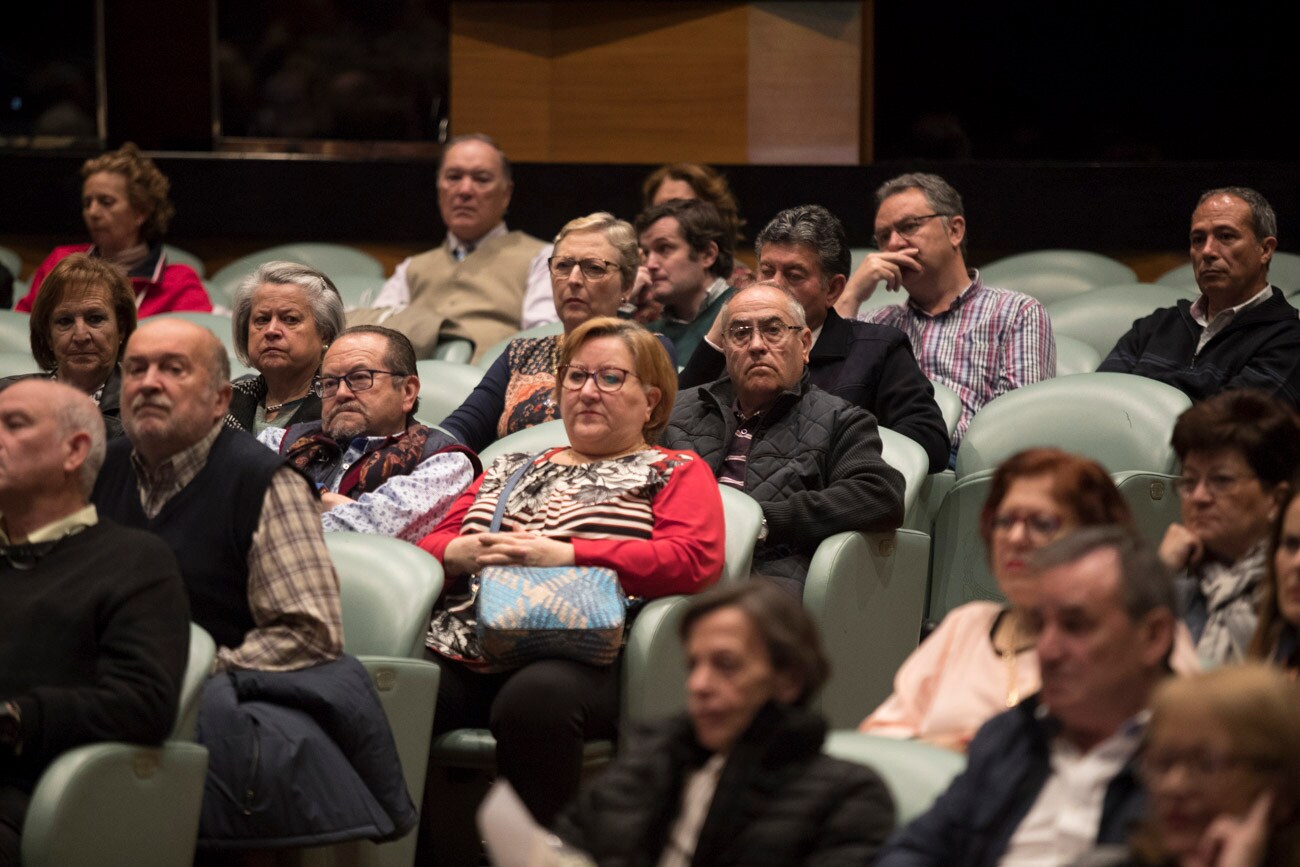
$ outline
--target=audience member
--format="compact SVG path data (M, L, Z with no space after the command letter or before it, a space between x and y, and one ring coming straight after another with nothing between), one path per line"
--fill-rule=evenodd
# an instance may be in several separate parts
M1026 295L983 285L977 270L966 267L966 226L961 196L945 180L934 174L910 173L889 180L876 191L875 244L880 252L868 256L849 280L835 307L844 317L857 317L859 308L883 280L888 291L906 291L905 303L872 310L861 317L869 321L898 327L908 335L917 351L918 363L927 376L950 387L962 398L963 410L952 444L956 449L976 412L993 398L1024 385L1056 376L1055 344L1048 316L1040 303Z
M894 679L894 691L861 725L862 732L922 739L963 752L976 731L992 717L1040 690L1039 666L1028 615L1036 601L1040 574L1029 567L1029 559L1037 549L1083 526L1117 525L1131 532L1135 529L1129 509L1104 468L1090 460L1052 448L1035 448L1014 455L996 469L980 519L980 531L987 550L989 566L1007 603L974 600L951 611L900 668ZM1182 635L1173 660L1176 671L1194 671L1199 667L1189 640Z
M44 279L60 260L76 252L107 260L125 273L132 286L137 315L141 318L170 311L210 311L213 307L198 275L187 265L169 263L162 241L175 210L168 197L170 185L165 175L129 141L118 149L88 160L82 166L82 216L92 243L57 247L33 273L28 294L15 305L18 311L31 311Z
M827 723L807 707L830 673L815 625L799 603L765 581L710 590L693 600L680 627L687 660L687 712L637 733L608 768L560 818L555 828L560 839L587 852L599 865L625 864L635 860L661 864L868 864L895 823L890 793L872 770L821 754Z
M800 595L813 552L824 538L844 530L889 531L903 523L904 478L884 461L875 418L870 413L814 386L805 367L813 340L801 302L775 282L762 281L735 293L718 318L726 346L726 378L681 393L662 439L665 447L696 450L722 483L746 491L760 503L764 512L763 534L754 556L754 569Z
M662 333L671 339L681 358L688 359L711 326L722 306L735 290L725 282L732 270L733 255L729 230L715 208L707 202L674 199L648 208L637 217L636 228L640 246L651 281L650 295L662 308L661 316L646 326L653 332Z
M439 425L477 452L501 437L559 417L561 403L556 397L556 370L566 336L515 338L497 359L465 402ZM566 335L593 318L616 315L631 292L640 258L633 226L604 211L571 220L561 229L554 242L555 255L548 262L556 309Z
M1120 858L1103 858L1100 851L1083 863L1090 865L1175 865L1179 867L1259 867L1300 864L1300 691L1280 673L1259 666L1228 666L1190 678L1168 680L1155 691L1148 732L1139 767L1151 803L1150 814Z
M283 428L320 419L320 399L312 392L326 348L345 327L343 304L336 288L325 274L309 266L286 262L269 262L260 266L240 283L233 302L232 336L239 361L259 372L234 382L225 424L257 435L269 427Z
M0 865L18 865L21 832L29 796L45 768L63 751L85 743L107 740L159 744L173 728L189 644L188 606L177 563L167 547L151 535L101 518L86 499L105 454L105 432L99 411L88 397L68 385L33 380L15 384L0 394Z
M634 323L598 316L575 329L560 346L557 389L570 446L532 455L518 453L500 456L459 499L439 527L420 544L443 562L449 589L434 612L429 653L442 669L434 733L470 726L489 726L497 740L497 767L542 824L549 824L578 790L584 738L613 737L618 721L619 665L597 667L560 659L543 659L509 672L494 671L480 652L472 614L470 577L487 565L602 566L616 570L628 595L646 598L697 591L717 580L723 563L724 531L720 495L707 467L695 454L652 446L666 422L676 390L676 376L666 351L656 338ZM508 496L499 532L488 532L503 484L526 461L529 467Z
M420 386L413 347L403 334L380 326L356 326L341 333L326 352L317 388L322 404L322 420L294 424L286 430L270 426L258 439L285 457L287 462L303 471L321 490L322 523L325 530L373 533L418 542L442 520L452 502L466 489L480 469L476 456L445 433L415 421Z
M642 185L643 208L647 209L673 199L700 200L713 204L731 231L732 245L738 249L744 242L743 229L745 222L740 216L738 205L724 176L708 165L693 163L674 163L663 165L647 176ZM754 282L753 271L737 259L727 281L729 285L740 288Z
M1209 665L1243 660L1257 624L1257 610L1263 588L1269 531L1278 517L1280 504L1289 494L1289 481L1300 467L1300 422L1290 408L1259 391L1241 390L1221 393L1193 406L1179 417L1171 438L1183 470L1176 483L1181 499L1182 522L1170 525L1159 548L1160 559L1175 572L1180 614L1189 628L1202 661Z
M338 657L342 645L337 579L322 540L318 507L306 479L253 439L221 424L230 399L228 359L220 342L206 329L183 320L163 319L143 324L128 342L123 364L123 420L127 436L112 443L92 497L101 512L122 523L152 531L164 539L177 557L190 594L193 619L213 636L219 646L217 667L292 671Z
M918 365L907 336L895 328L854 321L840 316L833 307L850 269L850 255L843 226L837 218L821 206L807 205L782 211L760 232L756 245L762 279L774 281L793 294L802 306L814 338L807 364L813 385L873 413L881 424L918 442L928 453L931 471L938 472L948 466L950 443L942 415L934 399L932 386ZM684 388L709 383L722 375L725 362L720 322L715 320L715 325L682 372L680 382Z
M1082 528L1034 553L1030 568L1037 573L1038 592L1028 616L1041 669L1042 691L989 721L971 741L967 766L930 810L894 835L877 863L883 866L918 865L1069 864L1096 844L1123 842L1132 821L1143 814L1144 798L1134 768L1150 693L1167 674L1175 627L1172 582L1154 552L1146 551L1125 529Z
M134 294L129 283L121 271L102 260L75 252L61 260L50 272L33 306L29 324L32 355L44 374L18 375L0 380L0 390L20 379L41 376L68 384L89 395L99 407L109 439L121 435L119 361L126 342L136 327L136 308Z
M1273 527L1269 559L1260 593L1259 622L1248 652L1249 659L1270 661L1288 671L1293 679L1300 675L1300 485L1293 480L1279 509L1279 516Z
M443 149L438 170L438 206L448 236L440 246L402 261L374 301L374 309L349 312L349 324L383 324L407 334L421 359L431 357L440 339L465 339L474 343L475 356L521 329L557 319L550 296L546 265L550 251L545 243L520 231L508 231L503 219L514 191L510 164L503 151L487 135L475 134L454 137Z
M1279 288L1269 285L1268 268L1277 245L1277 219L1272 207L1257 191L1244 187L1223 187L1203 193L1192 216L1190 236L1191 260L1201 295L1137 320L1102 363L1098 371L1131 373L1166 382L1198 401L1224 390L1247 387L1261 389L1295 407L1300 407L1300 319Z

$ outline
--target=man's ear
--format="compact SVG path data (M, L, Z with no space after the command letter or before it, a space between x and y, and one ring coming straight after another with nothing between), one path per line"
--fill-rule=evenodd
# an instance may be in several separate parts
M1270 263L1277 246L1277 238L1272 236L1268 236L1260 241L1260 246L1263 252L1262 257L1262 262L1266 265Z
M1165 665L1171 657L1175 638L1177 621L1169 610L1164 608L1157 608L1145 614L1139 626L1139 653L1144 666L1151 670Z
M827 285L827 301L828 307L833 307L839 297L843 293L848 279L843 275L837 275L830 278Z
M705 269L711 268L717 260L719 251L718 246L716 242L710 241L705 251L699 254L699 260Z
M403 378L401 387L403 394L403 411L407 416L411 413L420 392L421 384L417 374L412 374Z
M92 439L89 433L84 431L78 431L69 436L64 443L64 450L63 469L65 473L71 474L77 472L87 459L91 446Z
M965 221L964 216L956 215L951 217L947 218L947 229L950 242L955 249L959 249L965 236Z

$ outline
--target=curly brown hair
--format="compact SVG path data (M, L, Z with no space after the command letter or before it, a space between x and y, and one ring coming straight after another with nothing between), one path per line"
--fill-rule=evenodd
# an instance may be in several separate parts
M645 208L651 207L656 193L663 182L671 178L688 184L700 200L713 204L734 236L734 242L738 247L744 240L742 229L746 222L740 217L737 202L724 176L708 165L693 163L674 163L661 166L650 174L643 183L643 203Z
M34 358L43 370L52 371L57 364L51 337L51 322L55 309L69 297L83 297L102 291L107 297L115 316L120 338L119 361L128 339L136 328L137 322L134 290L130 281L121 270L107 261L84 253L75 253L61 259L45 278L33 303L29 321L31 350Z
M152 160L144 156L134 143L128 142L118 149L87 160L82 166L81 173L83 180L96 173L113 172L124 176L130 205L137 211L147 216L139 230L145 242L151 244L161 241L176 211L169 198L170 182Z

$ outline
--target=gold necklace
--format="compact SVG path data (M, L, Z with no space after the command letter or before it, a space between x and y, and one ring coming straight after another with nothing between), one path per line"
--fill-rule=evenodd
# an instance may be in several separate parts
M1014 611L1008 611L1006 616L1011 619L1011 630L1010 639L1004 646L1000 653L1007 671L1007 679L1008 683L1005 701L1005 708L1013 708L1019 704L1020 698L1017 679L1018 669L1018 641L1019 625Z

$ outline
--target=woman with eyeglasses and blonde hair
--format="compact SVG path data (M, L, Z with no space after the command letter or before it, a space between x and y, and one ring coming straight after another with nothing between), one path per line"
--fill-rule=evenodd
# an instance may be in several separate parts
M1038 691L1040 683L1034 636L1024 613L1034 602L1038 582L1027 566L1031 555L1050 541L1083 527L1114 524L1134 532L1130 511L1104 468L1094 461L1053 448L1034 448L1016 454L997 467L980 518L980 529L988 554L989 565L1006 602L974 601L953 609L897 671L893 693L860 725L860 731L887 736L922 739L962 752L982 723ZM1176 645L1174 667L1178 670L1196 670L1196 661L1184 636Z
M661 342L638 324L602 315L575 327L558 347L555 394L570 444L535 455L517 453L500 456L455 503L442 523L419 544L443 562L448 586L432 617L428 655L442 668L434 734L464 727L490 727L497 740L497 767L543 825L577 792L585 739L614 737L619 703L619 665L595 666L563 659L541 659L514 670L500 671L481 652L473 619L474 576L485 566L602 566L616 570L626 594L647 599L701 590L717 580L723 563L724 529L720 494L711 470L695 453L653 446L667 422L677 390L676 373ZM600 256L598 235L577 245L558 244L559 256ZM508 493L499 532L489 531L504 484L520 467L527 467Z
M555 397L556 371L566 336L592 318L617 316L622 305L629 299L641 259L634 227L606 212L598 212L569 221L557 234L549 263L555 308L564 329L561 335L512 339L464 403L439 425L476 452L502 436L560 417L561 407Z
M1249 390L1226 391L1198 403L1178 417L1171 441L1183 471L1176 483L1181 499L1181 522L1170 525L1159 548L1160 559L1175 573L1181 619L1187 624L1203 664L1212 665L1244 660L1256 629L1268 557L1268 538L1300 461L1300 425L1294 412L1264 392Z

